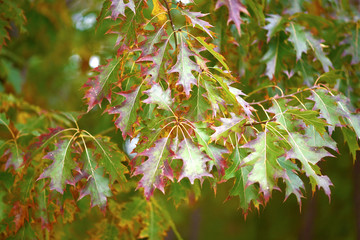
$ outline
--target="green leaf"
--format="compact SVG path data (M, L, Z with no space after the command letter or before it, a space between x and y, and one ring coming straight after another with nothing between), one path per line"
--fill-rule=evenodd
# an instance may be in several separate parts
M268 23L269 22L264 28L265 29L268 31L267 34L267 41L269 41L277 32L282 31L283 31L285 27L284 27L287 20L284 18L278 15L274 14L269 14L269 17L265 19Z
M284 157L280 157L277 161L284 170L285 168L285 172L283 177L286 183L286 198L287 198L291 195L289 194L293 194L296 196L297 200L301 207L301 198L303 195L301 189L305 189L304 184L300 177L295 173L299 171L299 169L296 164L290 161L285 159Z
M89 79L83 87L89 87L85 94L85 98L87 99L88 108L88 112L97 104L101 105L102 100L105 98L111 103L111 92L112 94L111 88L118 80L117 67L120 62L121 58L117 58L115 59L109 60L107 64L99 67L96 70L101 73L94 77Z
M306 53L308 48L307 47L306 36L302 26L299 25L291 22L290 24L291 25L286 28L286 31L290 32L290 36L289 41L291 41L293 44L295 48L296 52L296 58L297 60L300 59L303 52Z
M195 132L198 142L201 146L201 150L206 152L206 153L212 160L212 165L216 166L221 176L222 175L224 174L225 164L225 160L223 156L223 154L227 153L228 151L227 149L219 146L212 143L209 143L210 139L210 130L206 125L196 124L195 125ZM211 165L209 169L213 169Z
M187 96L189 97L191 89L191 85L197 85L197 80L192 73L192 71L196 71L196 72L200 73L201 71L199 67L195 62L190 59L191 56L194 56L194 53L190 51L188 47L187 48L186 40L181 37L180 42L178 46L179 50L177 56L177 61L175 65L168 71L168 73L172 73L176 72L179 73L179 77L177 81L176 85L182 85Z
M150 61L154 62L153 63L152 66L148 69L146 71L144 75L151 75L150 82L155 82L158 80L160 73L162 64L164 57L165 51L166 51L169 40L169 38L159 46L158 50L155 51L152 55L153 56L147 55L138 59L137 62ZM145 54L149 51L144 51L141 53ZM149 54L151 53L150 51Z
M195 179L200 179L201 182L205 176L212 177L212 175L207 170L206 166L206 162L211 161L200 149L187 139L182 140L179 145L179 150L176 154L176 158L182 159L183 163L183 167L179 177L179 181L186 177L189 179L192 184L194 184Z
M349 99L348 99L341 95L339 95L336 100L338 105L341 109L345 114L343 115L344 119L347 123L349 125L353 128L358 138L360 139L360 114L358 113L353 113L349 110L348 106L350 105Z
M284 154L284 150L275 144L279 140L267 130L258 134L255 140L253 140L242 146L244 148L249 148L253 150L253 152L243 159L243 164L248 165L254 166L248 176L248 180L247 184L259 183L260 189L264 196L266 202L269 198L273 189L276 188L276 178L282 175L282 168L279 164L277 160L280 156Z
M7 118L5 113L0 113L0 124L2 125L9 126L10 122Z
M101 156L99 160L99 162L109 174L110 179L110 183L113 184L116 179L119 183L123 183L126 182L126 178L124 174L128 173L128 169L122 163L122 162L127 160L127 158L126 154L119 149L116 144L109 141L104 141L104 139L96 139L97 147L95 151L95 152Z
M148 200L152 196L155 189L158 189L164 193L165 181L165 176L171 180L173 180L173 174L168 162L167 159L169 155L169 151L167 147L168 138L161 138L155 142L155 146L144 151L137 156L145 156L149 158L135 169L134 175L142 174L143 175L142 179L138 182L138 188L144 188L144 194Z
M265 23L265 17L263 12L264 6L263 2L262 4L261 4L253 0L246 0L245 3L251 10L253 12L260 23L260 25L264 25Z
M211 141L216 141L220 139L221 138L225 138L226 140L229 136L230 132L241 132L240 130L246 122L246 119L237 116L233 113L229 113L231 114L231 118L220 118L222 125L218 127L213 127L213 128L215 131L216 132L211 135Z
M224 99L221 96L219 89L209 82L205 81L204 87L205 87L207 93L207 97L211 105L212 109L212 116L216 116L220 109L219 105L224 105L225 103Z
M230 191L229 196L239 196L240 200L240 206L246 214L252 202L255 207L259 207L259 199L258 201L259 196L257 187L254 184L248 185L248 177L253 167L252 165L245 166L241 166L242 163L248 152L243 148L235 147L230 157L233 163L230 167L226 169L225 175L224 179L228 180L235 177L235 181L234 185Z
M123 139L124 138L128 135L131 137L133 136L133 131L132 126L135 122L137 118L137 112L140 107L139 98L140 100L141 90L141 86L139 86L134 90L132 90L127 92L117 93L120 95L124 97L125 97L125 99L120 106L113 107L108 110L109 115L110 114L120 114L116 121L115 122L116 127L120 129L122 132Z
M337 102L334 98L327 94L328 93L324 90L315 90L317 91L312 91L312 95L308 98L314 101L315 102L314 109L319 109L320 111L320 117L324 118L331 126L328 126L329 132L331 135L336 125L337 126L341 126L340 122L339 117L346 117L346 113L338 106Z
M19 146L15 144L11 144L7 150L5 150L4 155L7 160L5 166L5 170L9 168L11 166L16 170L20 168L23 165L24 161L24 153L17 147Z
M310 126L306 128L305 129L305 134L308 138L307 144L308 142L309 146L318 148L325 147L332 149L335 151L338 151L336 142L331 138L327 132L325 132L320 135L320 133L316 130L314 126Z
M289 115L285 114L288 108L287 103L288 100L284 99L279 99L277 100L275 99L271 102L273 103L272 107L267 110L269 112L275 114L275 116L276 122L280 123L280 124L282 127L283 128L290 131L293 131L295 126L299 124L293 124L293 119L290 118Z
M312 147L308 144L308 138L298 133L289 134L288 140L291 144L292 148L286 155L287 159L291 158L293 159L297 159L302 163L302 168L305 172L308 177L310 177L312 186L314 192L316 186L323 188L324 192L330 197L330 186L333 185L330 180L327 176L319 175L317 174L315 165L322 159L328 156L333 156L322 148Z
M336 82L336 80L344 78L343 77L342 75L343 71L341 70L331 70L328 72L326 72L319 76L321 77L318 78L318 82L322 81L331 84L335 84Z
M314 52L316 57L321 63L325 72L328 72L330 67L334 68L331 62L327 56L325 54L323 50L322 44L309 33L307 31L306 36L307 42Z
M359 150L359 147L356 135L353 131L348 128L344 127L342 128L341 128L344 138L347 143L349 147L350 153L352 154L353 158L353 162L355 165L356 157L356 151Z
M325 126L327 126L328 125L325 120L318 117L319 115L320 114L316 111L311 110L295 109L289 109L283 114L289 114L293 116L298 119L301 119L307 126L311 125L315 127L316 131L317 131L321 134L324 134L326 131Z
M8 204L6 204L3 200L3 198L7 195L5 190L0 189L0 222L2 222L7 216L10 208L9 208Z
M210 43L205 42L205 38L201 37L195 37L195 38L202 46L206 48L206 50L210 52L221 64L227 71L231 71L230 70L227 64L226 64L224 56L214 50L215 47L216 49L216 46Z
M188 115L191 120L196 121L201 121L205 119L207 115L207 111L210 110L210 106L208 102L204 96L205 92L204 88L196 86L194 86L192 92L191 97L186 101L184 101L183 105L185 106L189 106L189 111Z
M87 181L85 186L80 192L79 199L82 199L85 195L90 195L91 199L91 207L98 206L102 209L106 208L107 198L113 195L109 187L109 179L103 176L104 174L104 167L96 167L96 162L94 159L93 149L87 149L85 145L85 150L83 154L84 167L83 169L87 175Z
M278 73L280 70L281 59L280 44L282 44L280 40L280 37L276 37L276 38L271 40L269 44L269 48L267 52L264 55L261 60L266 63L266 72L265 74L270 78L268 79L273 79L274 75Z
M122 211L120 217L121 221L119 223L120 226L124 226L131 227L134 222L133 219L138 219L145 216L147 211L146 206L147 208L147 201L143 198L137 197L133 197L130 201L125 203Z
M53 162L50 166L45 169L38 179L49 178L51 179L50 186L50 190L55 190L60 193L63 194L66 184L74 185L74 179L72 173L76 166L75 162L73 160L70 155L70 151L71 141L69 140L64 140L59 142L55 145L56 149L46 154L43 159L53 160Z

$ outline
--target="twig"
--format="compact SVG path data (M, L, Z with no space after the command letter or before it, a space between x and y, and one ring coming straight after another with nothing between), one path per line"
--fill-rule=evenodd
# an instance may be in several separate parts
M256 102L252 102L248 104L251 105L257 105L261 104L265 102L271 101L273 99L281 99L291 97L299 93L300 93L314 89L316 89L320 87L318 86L312 86L314 87L307 88L296 92L291 94L279 96L277 97L271 97L271 98Z
M163 0L164 3L167 10L168 14L172 29L174 33L175 44L177 48L178 44L176 33L174 24L171 13L170 14L170 9L166 0Z

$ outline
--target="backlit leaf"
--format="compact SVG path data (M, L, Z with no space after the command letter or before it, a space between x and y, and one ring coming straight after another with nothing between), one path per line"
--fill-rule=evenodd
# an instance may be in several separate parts
M346 118L346 113L339 107L335 99L326 93L326 91L322 90L318 90L316 91L312 91L312 95L308 98L314 101L315 102L314 109L319 109L320 111L320 116L326 120L331 126L328 127L331 135L333 131L335 127L336 126L341 126L340 122L339 117L345 116Z

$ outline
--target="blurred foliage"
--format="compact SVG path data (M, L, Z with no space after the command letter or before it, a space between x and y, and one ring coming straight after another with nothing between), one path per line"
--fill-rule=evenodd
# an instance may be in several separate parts
M42 172L52 162L43 158L42 150L54 151L53 145L39 146L62 129L76 128L76 124L89 133L89 139L93 136L109 144L114 151L124 154L121 163L131 166L131 157L127 151L129 140L122 137L120 131L115 129L111 117L98 107L75 121L74 119L87 108L82 100L85 91L82 87L89 77L96 76L90 63L90 59L102 65L119 54L114 46L117 39L116 34L106 34L115 23L108 17L110 1L94 0L68 0L64 1L48 0L0 0L0 117L8 123L0 126L0 238L13 239L135 239L133 237L155 239L175 239L180 235L184 239L355 239L358 234L360 223L356 221L360 210L360 171L353 164L358 147L357 143L351 144L340 128L336 128L332 135L337 144L338 152L329 150L336 158L327 158L319 164L321 169L333 182L331 201L321 190L312 194L312 187L305 177L301 176L305 184L305 196L300 207L295 196L291 196L284 202L285 191L275 191L267 204L251 211L245 216L239 208L239 199L228 196L233 186L233 181L219 183L215 189L211 181L205 180L201 187L198 181L193 185L186 179L167 187L165 196L157 190L149 202L145 199L141 190L135 191L141 176L131 177L125 170L126 184L116 181L110 186L113 196L108 199L106 212L97 207L91 208L91 197L79 197L80 190L87 182L83 179L79 180L79 186L67 185L63 195L50 189L48 179L38 179ZM277 14L286 22L299 23L317 39L321 39L321 47L330 61L337 75L321 79L350 99L353 109L360 109L360 40L359 36L360 16L360 4L355 0L298 0L294 1L248 0L241 1L249 13L241 12L241 33L234 23L226 24L229 9L223 6L214 11L216 1L195 0L197 11L210 14L206 19L215 26L210 29L216 34L213 43L218 51L226 57L226 62L236 77L241 80L238 86L247 95L246 102L257 101L279 94L276 85L283 89L297 88L303 84L312 86L318 76L327 71L316 53L303 54L299 60L285 30L286 26L281 23L269 39L267 28L269 21L276 21L268 14ZM274 70L274 74L268 73L266 54L276 41L281 41L281 70ZM186 22L179 11L174 11L173 16L176 27L180 27ZM149 7L142 12L148 18L154 17L153 1L148 1ZM89 149L96 151L96 143L88 141ZM211 64L219 60L206 52ZM74 145L74 152L81 151ZM34 151L29 153L29 147Z

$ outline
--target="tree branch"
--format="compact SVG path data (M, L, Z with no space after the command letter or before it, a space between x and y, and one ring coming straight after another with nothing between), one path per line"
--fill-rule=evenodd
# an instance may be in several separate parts
M163 0L165 7L166 7L169 18L173 32L174 32L174 36L176 48L178 45L178 44L176 32L174 24L170 10L169 6L168 5L167 0Z
M299 93L300 93L314 89L316 89L320 87L318 86L312 86L314 87L307 88L296 92L291 94L279 96L277 97L272 97L268 99L263 100L256 102L249 103L249 105L256 105L261 104L265 102L271 101L273 99L281 99L290 97L294 96Z

